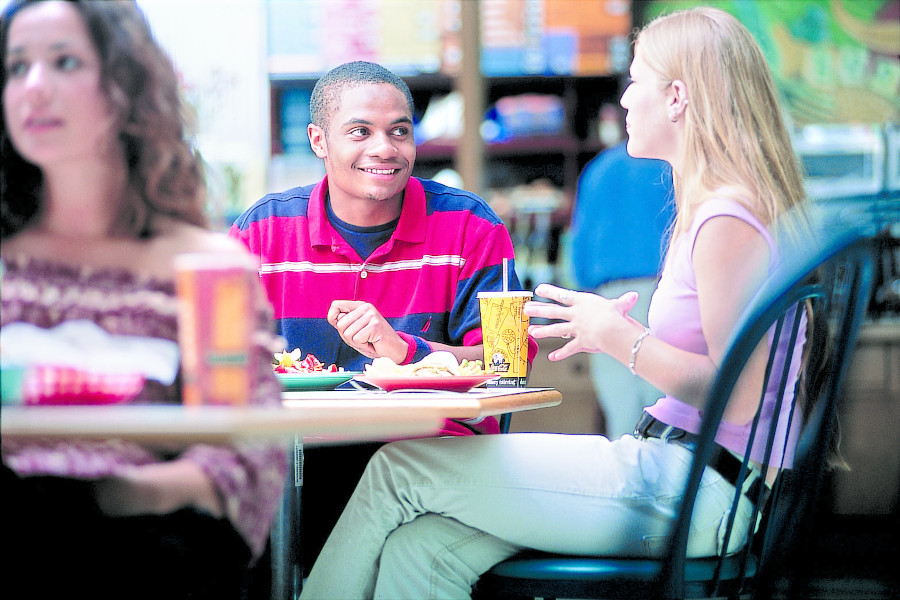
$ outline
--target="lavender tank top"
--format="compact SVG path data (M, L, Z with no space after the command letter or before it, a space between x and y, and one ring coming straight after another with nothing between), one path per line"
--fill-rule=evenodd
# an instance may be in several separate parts
M770 274L778 262L778 249L768 229L745 207L736 201L724 198L712 198L699 205L689 231L681 235L673 247L664 267L658 287L651 300L648 321L654 336L676 347L698 354L708 354L708 348L702 331L695 274L691 257L698 231L705 222L717 216L731 216L743 220L758 230L768 244L770 252ZM770 465L792 466L802 418L800 407L795 410L788 433L787 428L788 417L793 403L793 395L790 391L780 410ZM670 425L695 433L700 429L701 415L698 409L668 394L647 410L653 417ZM717 430L716 443L743 456L748 443L752 420L745 424L723 421ZM802 320L797 341L798 346L789 370L788 390L793 390L800 372L802 347L805 341L806 317L801 315ZM761 431L767 431L774 417L777 386L773 383L766 393L759 426ZM758 435L751 450L751 459L759 462L763 460L765 445L765 436ZM784 365L785 355L783 351L790 340L780 340L773 372L780 372ZM770 330L768 336L770 345L774 338L774 330Z

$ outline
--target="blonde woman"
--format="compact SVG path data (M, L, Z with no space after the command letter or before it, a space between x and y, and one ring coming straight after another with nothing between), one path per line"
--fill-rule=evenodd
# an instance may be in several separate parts
M729 334L747 299L778 260L777 247L767 228L781 213L804 202L801 176L777 107L774 85L758 45L740 23L720 10L702 8L666 15L650 23L637 37L630 84L620 102L627 111L628 153L635 157L663 159L673 166L678 214L660 283L652 299L648 327L627 316L636 299L634 292L610 299L541 284L535 292L557 303L535 302L525 308L530 316L559 320L529 329L535 338L560 337L570 340L549 358L558 361L579 351L606 352L666 394L638 421L639 434L611 440L601 436L514 434L459 440L439 439L392 443L375 455L311 573L303 592L303 598L408 598L467 597L481 573L521 549L602 555L652 555L659 549L691 459L690 449L659 439L659 431L669 427L696 432L700 406L715 375ZM728 516L734 486L721 474L707 467L696 502L688 552L692 557L717 553L719 524ZM738 392L730 401L716 439L723 448L744 452L749 421L758 397ZM740 390L762 377L764 365L756 361L746 370ZM797 428L786 435L785 466L791 464ZM751 505L745 498L738 507L737 523L746 523ZM799 377L799 359L790 365L793 378ZM731 550L744 542L732 539Z

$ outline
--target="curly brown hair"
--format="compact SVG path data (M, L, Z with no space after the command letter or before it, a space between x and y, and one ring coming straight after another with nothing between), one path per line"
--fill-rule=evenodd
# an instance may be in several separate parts
M117 221L121 232L139 237L152 236L154 216L164 215L206 228L208 221L204 208L206 191L202 161L190 142L194 117L181 97L178 78L171 59L154 39L146 18L133 1L69 0L81 14L102 63L102 85L118 116L119 138L128 171L129 192ZM4 239L14 235L30 224L40 211L42 179L40 170L20 156L3 126L0 136L0 234ZM0 18L0 89L6 86L6 59L8 30L17 13L28 6L44 0L16 0L9 5ZM0 99L0 112L5 113Z

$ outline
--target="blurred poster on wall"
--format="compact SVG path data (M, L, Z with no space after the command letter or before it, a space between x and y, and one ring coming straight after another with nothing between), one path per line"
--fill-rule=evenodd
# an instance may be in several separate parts
M377 62L401 75L436 72L440 68L442 47L440 20L443 6L448 0L266 0L269 39L268 48L270 73L276 76L316 76L344 62L362 60Z
M452 76L458 72L461 62L461 2L478 2L481 19L481 67L485 76L562 75L605 75L627 70L631 21L631 0L267 0L269 72L276 78L314 77L343 62L354 60L375 61L402 75L441 73Z
M579 75L600 75L627 70L630 49L628 37L632 29L631 8L630 0L555 0L545 3L545 31L549 40L570 41L574 48L569 73ZM548 51L552 71L557 72L565 69L553 67L554 56L566 56L554 51Z
M795 125L826 124L870 124L900 122L900 0L799 0L789 1L751 0L653 0L645 13L648 19L665 12L698 5L715 6L733 14L753 33L767 57L780 92L784 107Z
M632 24L630 0L481 0L481 71L487 76L558 75L590 76L610 74L627 69L628 39Z

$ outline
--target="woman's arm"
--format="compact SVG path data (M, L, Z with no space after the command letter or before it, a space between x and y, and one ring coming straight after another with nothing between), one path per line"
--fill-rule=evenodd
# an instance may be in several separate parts
M767 242L755 228L745 221L734 217L722 216L708 220L699 231L692 256L697 283L702 327L707 344L709 357L717 371L724 358L727 343L733 334L736 323L752 297L760 287L769 272L770 252ZM745 368L723 418L734 423L745 423L751 419L756 408L765 367L765 343L761 342ZM706 397L705 392L700 398L701 403Z
M743 220L728 216L721 216L710 219L702 225L697 234L692 254L702 331L707 345L707 355L691 353L681 350L652 337L645 340L635 365L635 371L657 387L684 402L702 409L709 389L727 350L726 345L732 334L737 321L752 295L758 290L768 271L769 251L766 241L755 228ZM747 370L762 376L762 371L757 366ZM759 352L750 363L758 366ZM731 417L737 417L729 406Z
M218 518L224 514L222 502L209 476L195 463L184 459L135 467L119 477L102 479L94 485L95 498L100 509L106 514L112 516L129 516L143 514L165 514L187 507L194 507Z
M186 507L194 507L217 517L227 518L244 538L255 555L259 555L265 543L269 525L277 507L286 472L286 443L236 442L232 445L218 446L199 444L186 447L174 460L135 467L117 478L103 481L98 489L98 505L110 514L166 513ZM252 366L249 404L279 406L281 398L281 387L272 367L272 356L279 348L272 324L272 312L261 288L255 289L255 314L247 316L255 321L250 352ZM163 276L174 277L173 261L177 255L188 252L213 252L223 256L234 253L250 256L248 251L237 242L222 235L177 223L165 222L169 226L150 246L145 262L151 265Z
M644 338L635 361L635 372L662 391L697 407L701 406L724 355L726 343L741 312L766 275L769 257L766 241L754 227L739 219L725 216L709 219L700 229L695 242L692 259L696 277L702 330L707 341L708 354L701 354L685 351L652 336ZM643 325L626 315L637 299L632 292L614 300L587 293L577 293L566 299L564 290L542 284L536 291L539 295L571 305L565 306L533 302L525 308L529 316L564 320L558 324L530 326L530 331L535 338L571 336L571 341L549 356L550 360L560 360L581 351L606 352L627 366L631 357L632 347L643 332ZM763 373L757 365L750 371Z

